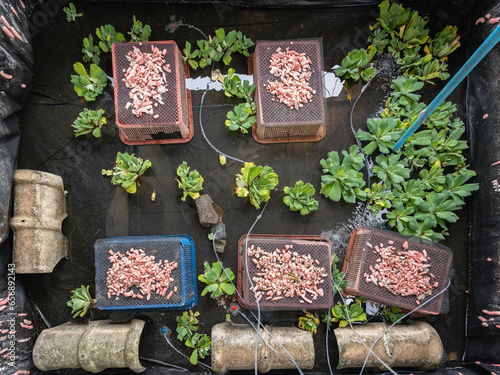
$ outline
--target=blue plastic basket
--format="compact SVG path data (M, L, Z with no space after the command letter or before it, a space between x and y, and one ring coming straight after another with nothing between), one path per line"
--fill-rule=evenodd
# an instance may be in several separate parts
M192 238L186 235L165 235L161 236L113 237L97 240L94 246L95 250L96 290L97 308L104 310L125 310L129 311L160 310L172 309L177 310L193 308L197 301L197 283L195 251L195 244ZM170 276L175 280L169 284L169 291L177 286L177 292L167 301L167 295L163 296L152 293L150 300L121 296L108 298L107 271L111 266L109 250L124 254L132 248L145 250L146 255L155 255L155 261L164 260L171 262L177 262L178 267L173 270Z

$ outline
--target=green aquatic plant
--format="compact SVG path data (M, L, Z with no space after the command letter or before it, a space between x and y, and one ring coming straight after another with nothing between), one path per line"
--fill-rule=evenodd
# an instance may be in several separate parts
M304 184L302 180L297 181L294 187L284 187L284 193L287 194L283 199L283 202L289 207L291 211L299 211L301 215L306 215L313 211L318 209L318 201L312 197L315 193L315 190L312 184L308 183Z
M113 170L108 170L102 169L102 174L108 176L113 176L111 181L113 185L119 185L126 189L127 193L134 194L136 191L138 183L137 179L151 166L151 162L148 160L144 160L136 157L132 154L118 152Z
M103 52L107 52L111 51L112 44L116 42L124 42L126 41L122 33L116 32L115 28L111 24L107 24L96 29L96 34L100 40L99 45Z
M180 178L175 180L178 182L178 187L183 190L183 195L181 200L185 202L188 195L193 199L197 199L200 195L199 191L203 190L203 184L204 180L197 170L190 171L190 166L189 168L185 160L177 169L177 176Z
M341 163L338 152L334 151L328 153L327 158L320 161L322 167L325 174L321 176L321 192L332 201L338 201L343 198L347 203L354 203L357 197L364 198L364 193L361 189L365 183L363 179L363 173L359 172L364 166L364 157L359 151L359 146L353 145L348 152L344 150L342 153L344 157Z
M204 263L205 272L197 277L202 282L208 284L204 289L201 294L203 296L210 292L210 297L214 299L219 297L225 294L228 295L233 295L235 292L235 287L231 282L235 277L231 269L227 268L223 269L222 265L219 261L214 263L213 263L211 268L208 262Z
M74 4L70 2L68 5L68 7L64 7L63 10L66 14L67 21L70 22L75 21L77 17L82 17L83 14L82 13L78 13Z
M83 97L88 101L95 101L98 95L101 94L106 86L108 78L105 72L100 67L95 64L91 64L89 73L88 74L83 64L78 62L73 65L75 72L79 75L71 75L71 81L74 85L74 89L78 96Z
M83 56L83 61L88 62L93 61L91 62L97 65L98 65L100 61L100 50L98 45L94 45L93 38L91 34L90 33L88 38L84 38L83 43L83 50L82 48Z
M270 198L270 193L278 184L278 176L270 166L257 166L253 163L245 163L244 167L241 170L241 174L236 174L236 193L238 197L249 197L250 203L258 209L260 208L260 204L269 200Z
M317 314L315 314L307 313L304 309L305 315L306 316L303 316L299 317L298 327L303 330L310 332L313 334L315 334L319 325L319 319Z
M95 304L95 300L93 300L89 292L89 286L82 286L72 291L73 293L70 300L67 303L68 306L72 308L73 319L78 316L83 317L91 307Z
M368 66L373 57L377 53L377 48L369 48L369 51L362 49L352 51L343 59L340 67L335 70L335 74L340 78L347 79L351 79L357 82L360 78L366 82L372 78L375 72L373 65Z
M249 49L255 45L251 39L243 35L241 31L232 30L226 34L225 29L221 28L215 31L215 36L209 36L207 40L198 40L197 44L198 49L191 51L192 47L191 43L187 42L184 51L183 49L184 55L183 59L195 70L198 66L202 68L208 66L213 62L217 62L222 60L225 65L229 65L232 60L232 53L239 53L247 57L250 56Z
M149 38L151 34L151 27L148 25L143 25L141 21L137 20L136 19L135 15L133 15L133 23L131 29L131 31L127 33L130 35L130 41L133 42L140 42L149 41Z
M105 112L103 109L99 109L96 111L85 108L79 115L72 125L76 137L90 133L95 137L98 138L101 136L101 129L104 124L106 124L106 119L104 116Z

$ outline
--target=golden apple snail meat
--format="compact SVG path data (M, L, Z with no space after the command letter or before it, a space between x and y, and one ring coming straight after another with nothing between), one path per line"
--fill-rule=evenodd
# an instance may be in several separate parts
M318 286L323 283L327 275L324 267L320 267L320 262L312 258L310 254L299 254L293 250L293 245L287 245L282 249L277 248L274 252L263 251L259 246L252 245L247 250L248 257L254 264L258 272L254 273L252 279L254 286L253 290L255 290L257 301L262 299L274 301L278 301L285 298L301 297L300 303L312 303L319 297L324 296L324 290Z
M297 109L302 108L304 104L310 102L316 91L312 89L309 83L312 74L311 67L311 60L305 53L301 53L291 50L287 47L284 52L279 47L271 57L270 64L270 73L279 79L273 81L269 81L264 85L268 91L275 96L280 103L283 103L292 109Z
M421 252L412 250L408 250L408 242L404 242L402 246L402 250L397 250L390 240L386 247L382 242L378 245L367 244L373 251L379 255L375 265L369 267L370 273L364 273L365 281L387 289L390 292L395 295L408 296L416 296L416 304L419 305L421 300L432 294L432 289L438 287L439 283L434 281L435 277L430 271L430 264L426 262L431 260L425 249Z
M162 95L168 92L166 75L171 73L170 64L166 64L165 57L166 53L166 49L161 50L153 45L151 53L143 53L137 47L133 46L133 50L129 52L126 57L131 65L125 70L124 68L125 77L122 81L124 82L126 87L130 89L129 95L130 101L126 105L127 109L132 107L132 114L139 117L145 114L153 115L155 119L159 116L154 114L154 109L160 105L165 105L164 99Z
M124 254L110 250L108 259L112 264L107 273L108 298L117 297L122 294L125 297L129 297L149 300L154 293L163 297L168 290L170 283L174 281L171 275L172 271L178 266L176 262L169 262L161 259L156 262L154 256L146 254L144 250L132 248ZM174 287L167 295L167 300L171 298L173 293L177 291L177 287Z

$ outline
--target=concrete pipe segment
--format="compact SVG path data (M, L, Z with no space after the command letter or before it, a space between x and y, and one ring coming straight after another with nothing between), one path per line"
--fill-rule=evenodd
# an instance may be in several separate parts
M392 367L410 367L425 370L431 370L440 365L443 359L443 347L439 336L432 326L425 322L418 321L413 323L397 325L393 327L379 339L373 348L374 353L387 364ZM361 368L369 352L361 343L350 327L334 329L339 351L339 364L337 369L352 368ZM369 348L375 341L390 326L384 323L369 323L354 326L356 332ZM376 367L381 370L385 370L384 366L371 354L365 367Z
M13 249L13 262L16 266L16 273L50 273L61 259L67 255L67 240L63 235L61 231L62 222L67 216L65 196L62 177L49 173L31 170L16 170L14 174L14 216L11 220L11 226L14 232Z
M146 369L139 362L139 346L140 338L145 322L135 319L128 323L113 323L107 320L97 321L91 321L87 324L66 323L59 326L44 330L39 336L33 348L33 362L38 369L45 371L63 369L77 369L81 368L87 371L95 373L100 372L108 368L129 368L138 374Z
M261 329L260 334L277 352L285 356L285 358L277 354L259 338L257 357L257 363L258 371L262 373L277 369L295 369L294 364L288 359L288 355L276 341L280 342L301 369L313 369L315 357L313 338L311 333L294 327L281 327L265 326L275 339L271 337L269 333ZM222 323L214 326L211 333L212 347L211 361L213 370L217 373L224 373L230 370L247 370L254 369L255 361L255 353L256 333L254 329L248 325Z

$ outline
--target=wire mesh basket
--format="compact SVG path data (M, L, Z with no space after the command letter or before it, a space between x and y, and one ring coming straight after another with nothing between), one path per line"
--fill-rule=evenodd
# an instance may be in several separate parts
M123 142L130 145L164 144L173 143L186 143L193 137L194 131L193 125L190 92L186 88L185 76L189 74L189 68L183 64L181 53L174 41L156 41L154 42L135 42L113 43L112 48L112 58L113 68L116 122L119 129L120 137ZM152 53L152 46L167 52L163 57L166 65L170 66L172 72L163 74L166 81L165 87L167 91L161 95L163 103L153 108L153 114L143 114L138 117L132 113L130 94L131 90L126 87L124 80L131 63L126 56L135 48L139 49L141 53Z
M344 293L364 297L369 300L411 311L428 301L434 296L445 289L452 262L452 253L450 249L435 243L419 243L411 240L407 237L391 231L367 228L357 228L351 235L343 270L346 274L347 285ZM431 295L425 297L417 304L415 295L403 296L399 294L394 294L386 288L371 282L367 282L364 275L371 273L370 267L375 267L380 256L373 248L390 244L398 251L415 251L428 255L429 272L434 276L433 282L437 282L438 286L432 289ZM443 293L416 311L419 313L436 315L440 313L443 300ZM403 245L407 241L408 248L404 250Z
M96 296L98 309L107 310L147 310L170 309L175 310L192 308L197 303L197 283L195 251L195 244L192 238L186 235L158 236L112 237L95 241ZM125 297L122 293L118 296L108 295L108 288L107 275L112 265L109 259L111 252L124 254L131 249L142 250L149 256L154 256L154 262L176 262L178 267L173 269L170 275L173 279L168 286L168 292L175 291L168 300L166 294L162 295L151 292L150 300L129 297ZM139 294L139 289L135 286L127 289Z
M307 39L305 40L263 41L258 41L249 64L254 76L254 81L256 86L255 95L255 100L257 108L257 121L253 128L253 136L259 143L274 143L318 141L326 135L326 114L323 87L322 69L323 65L322 39ZM277 79L270 71L270 60L279 47L283 51L288 48L299 53L305 53L311 60L311 76L309 83L315 93L310 102L306 103L298 110L292 109L275 99L272 93L267 91L265 85Z
M238 271L237 276L239 296L238 299L241 305L253 310L257 309L257 303L261 310L272 310L276 311L287 310L300 310L305 308L309 310L330 308L332 301L331 266L331 243L325 238L320 236L274 235L250 235L247 242L247 235L243 235L238 242ZM252 246L259 247L266 252L274 252L276 249L283 250L286 245L293 245L293 251L300 255L310 255L317 266L324 269L324 277L322 282L315 285L318 289L323 289L323 295L318 295L316 299L310 299L311 303L307 302L296 294L292 297L287 297L277 300L263 298L259 301L257 301L250 282L247 276L246 267L248 264L248 271L251 278L263 271L258 269L254 262L252 261L253 257L248 255L246 248L247 244L249 249Z

